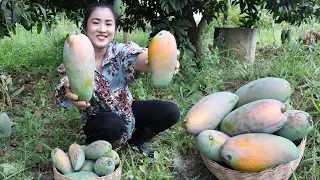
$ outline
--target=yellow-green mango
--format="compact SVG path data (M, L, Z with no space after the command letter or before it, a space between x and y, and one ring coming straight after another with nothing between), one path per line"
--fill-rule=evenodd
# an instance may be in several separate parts
M238 96L230 92L217 92L204 97L190 108L185 118L185 128L190 134L197 135L205 130L211 129L215 129L220 123L225 116L230 113L236 104L238 100Z
M86 146L85 151L84 149L86 159L95 160L99 159L101 157L108 157L112 149L112 145L107 141L103 140L97 140Z
M281 78L273 77L264 77L266 78L261 78L250 82L240 87L234 94L235 94L239 96L239 100L236 106L236 108L237 108L243 105L257 100L264 99L275 99L280 101L284 103L285 102L289 99L293 91L293 90L290 84L287 80Z
M58 148L56 148L51 151L51 157L53 164L57 169L60 173L65 174L71 173L74 172L71 162L67 154L62 150Z
M288 118L288 119L283 127L274 134L284 137L292 141L298 140L301 139L306 136L312 131L313 127L313 121L310 115L306 112L299 110L289 110L285 113Z
M177 47L175 37L168 31L162 30L153 37L149 44L148 49L148 59L150 67L152 78L153 84L155 88L163 88L167 86L170 82L172 80L175 68L177 61Z
M273 99L264 99L262 100L258 100L244 105L234 110L227 115L222 121L220 125L220 131L224 132L230 136L233 136L246 133L273 133L282 128L287 120L285 105L281 102L277 100Z
M9 117L6 112L2 112L4 113L0 113L0 138L4 137L6 138L10 137L12 132L11 128L14 124L15 123L11 122Z
M80 172L93 172L94 168L93 170L95 162L94 160L85 160L84 164L83 165L79 171Z
M113 172L114 172L115 168L115 164L111 158L107 157L102 157L98 159L95 163L94 168L94 172L100 176L108 175L109 174Z
M69 147L68 153L72 166L75 171L78 171L83 165L85 161L85 153L81 146L79 144L75 143L74 143L69 146Z
M78 95L78 100L89 102L88 101L92 98L94 86L95 59L95 55L93 46L91 42L87 36L83 34L73 34L68 37L64 45L63 58L63 62L68 78L70 84L71 90L74 94Z
M299 157L299 150L297 146L291 141L283 137L271 134L263 133L252 133L248 134L243 134L231 137L225 142L221 149L221 155L225 162L231 167L237 170L248 172L257 172L285 163L295 160Z
M201 153L207 157L209 159L219 162L223 162L223 158L221 157L220 152L221 147L224 143L229 137L228 135L222 132L215 130L204 130L206 131L202 131L197 137L197 147Z
M76 179L84 180L92 178L96 178L100 177L95 173L93 172L76 172L67 174L63 175L69 178Z
M108 157L112 159L114 161L115 165L118 165L120 163L120 159L119 155L116 151L112 150L109 155Z

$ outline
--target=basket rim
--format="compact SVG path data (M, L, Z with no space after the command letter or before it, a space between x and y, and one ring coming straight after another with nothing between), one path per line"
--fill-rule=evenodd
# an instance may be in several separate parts
M116 169L111 173L107 175L98 177L96 178L90 178L87 180L100 180L102 178L112 177L115 174L119 172L121 177L122 172L122 163L120 162ZM56 175L60 176L64 178L67 178L71 180L71 179L73 180L73 178L71 178L67 177L59 172L54 165L52 165L53 167L53 173L54 177ZM54 178L55 180L55 177Z
M238 170L233 169L223 166L219 163L215 161L208 158L200 152L201 159L203 160L205 165L210 171L215 169L213 169L208 167L205 161L209 161L208 162L213 164L222 171L225 171L231 173L245 174L256 175L263 174L275 169L276 168L280 168L286 166L291 163L298 160L298 162L296 163L300 164L300 162L304 155L305 146L306 146L307 137L305 135L305 137L301 139L299 145L297 145L297 146L299 150L299 157L296 159L289 162L274 166L266 169L262 171L256 172L246 172ZM295 171L295 169L292 170Z

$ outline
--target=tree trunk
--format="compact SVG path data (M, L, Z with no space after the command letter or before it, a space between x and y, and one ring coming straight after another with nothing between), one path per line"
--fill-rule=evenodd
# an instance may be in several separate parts
M224 25L228 25L228 11L229 5L228 4L228 0L224 0L226 5L226 6L223 13L224 15Z
M123 42L124 44L128 44L128 32L127 31L123 31Z
M196 52L195 57L200 57L202 54L202 49L200 39L202 31L204 27L207 23L207 21L206 17L203 16L200 21L198 25L196 23L193 16L193 14L192 12L188 14L188 20L192 23L192 27L189 28L188 33L188 34L190 38L191 43L195 46Z

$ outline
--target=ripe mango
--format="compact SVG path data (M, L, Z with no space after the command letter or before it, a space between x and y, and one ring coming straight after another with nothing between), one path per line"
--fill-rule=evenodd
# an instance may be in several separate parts
M299 110L289 110L285 113L288 118L288 119L282 128L276 132L274 133L280 136L284 137L292 141L298 140L301 139L307 135L312 131L313 127L313 121L310 115L306 112Z
M172 80L175 68L177 61L177 47L175 37L168 31L162 30L157 34L153 37L149 44L148 49L148 59L152 77L152 80L155 88L163 88L167 86L170 82Z
M56 148L52 150L51 154L51 158L54 165L57 169L57 170L63 174L66 174L74 172L72 167L71 162L67 154L62 150L58 148Z
M108 157L112 159L116 166L117 165L120 163L120 159L119 155L116 151L112 150L109 155Z
M10 137L12 132L11 128L14 124L15 123L11 122L9 117L6 112L2 112L4 113L0 113L0 138L4 137L6 138Z
M225 117L222 121L220 125L220 131L224 132L230 136L233 136L246 133L273 133L282 128L287 120L287 116L285 114L286 108L285 110L285 105L281 102L277 100L273 99L264 99L262 100L258 100L244 105L234 110Z
M84 165L85 159L85 155L84 151L80 145L76 143L74 143L69 146L69 147L68 153L72 166L75 171L77 171Z
M92 98L94 86L95 59L95 55L93 46L91 42L86 35L82 34L73 34L68 37L64 45L63 58L63 62L68 78L70 84L71 90L74 94L78 95L78 100L89 102L88 101Z
M94 168L95 161L91 160L85 160L84 164L83 165L79 171L80 172L93 172L93 168Z
M230 92L218 92L206 96L199 101L191 107L187 114L185 118L185 127L188 132L192 134L197 135L205 130L211 129L215 129L226 115L232 111L238 100L238 96Z
M293 90L289 82L284 79L280 78L272 77L264 77L266 78L261 78L250 82L240 87L234 94L238 95L239 96L239 100L236 106L236 108L248 103L251 102L262 99L275 99L280 101L284 103L285 102L289 99L293 91Z
M112 149L112 145L107 141L103 140L97 140L86 146L85 151L84 149L86 159L95 160L99 159L101 157L108 157Z
M251 133L249 134L243 134L231 137L225 142L221 149L221 155L227 164L233 168L237 170L248 172L258 172L274 166L289 162L298 158L299 156L299 150L297 146L291 141L285 138L271 134L263 133Z
M93 172L76 172L72 173L66 174L64 176L68 177L69 178L76 179L80 179L82 180L92 178L98 178L99 176Z
M220 152L221 147L229 137L228 135L222 132L215 130L204 130L206 131L202 131L197 137L197 147L201 153L207 157L209 159L219 162L223 162L223 158L221 157Z
M102 157L98 159L95 163L94 168L94 172L100 176L108 175L109 174L113 172L114 172L115 168L115 164L111 158L107 157Z

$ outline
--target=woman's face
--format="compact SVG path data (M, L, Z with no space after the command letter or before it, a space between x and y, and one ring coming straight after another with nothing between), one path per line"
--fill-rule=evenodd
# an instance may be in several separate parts
M94 48L98 50L103 50L107 48L110 42L114 39L115 29L115 20L112 11L108 8L96 8L91 14L88 19L87 24L86 30L86 34L92 43Z

